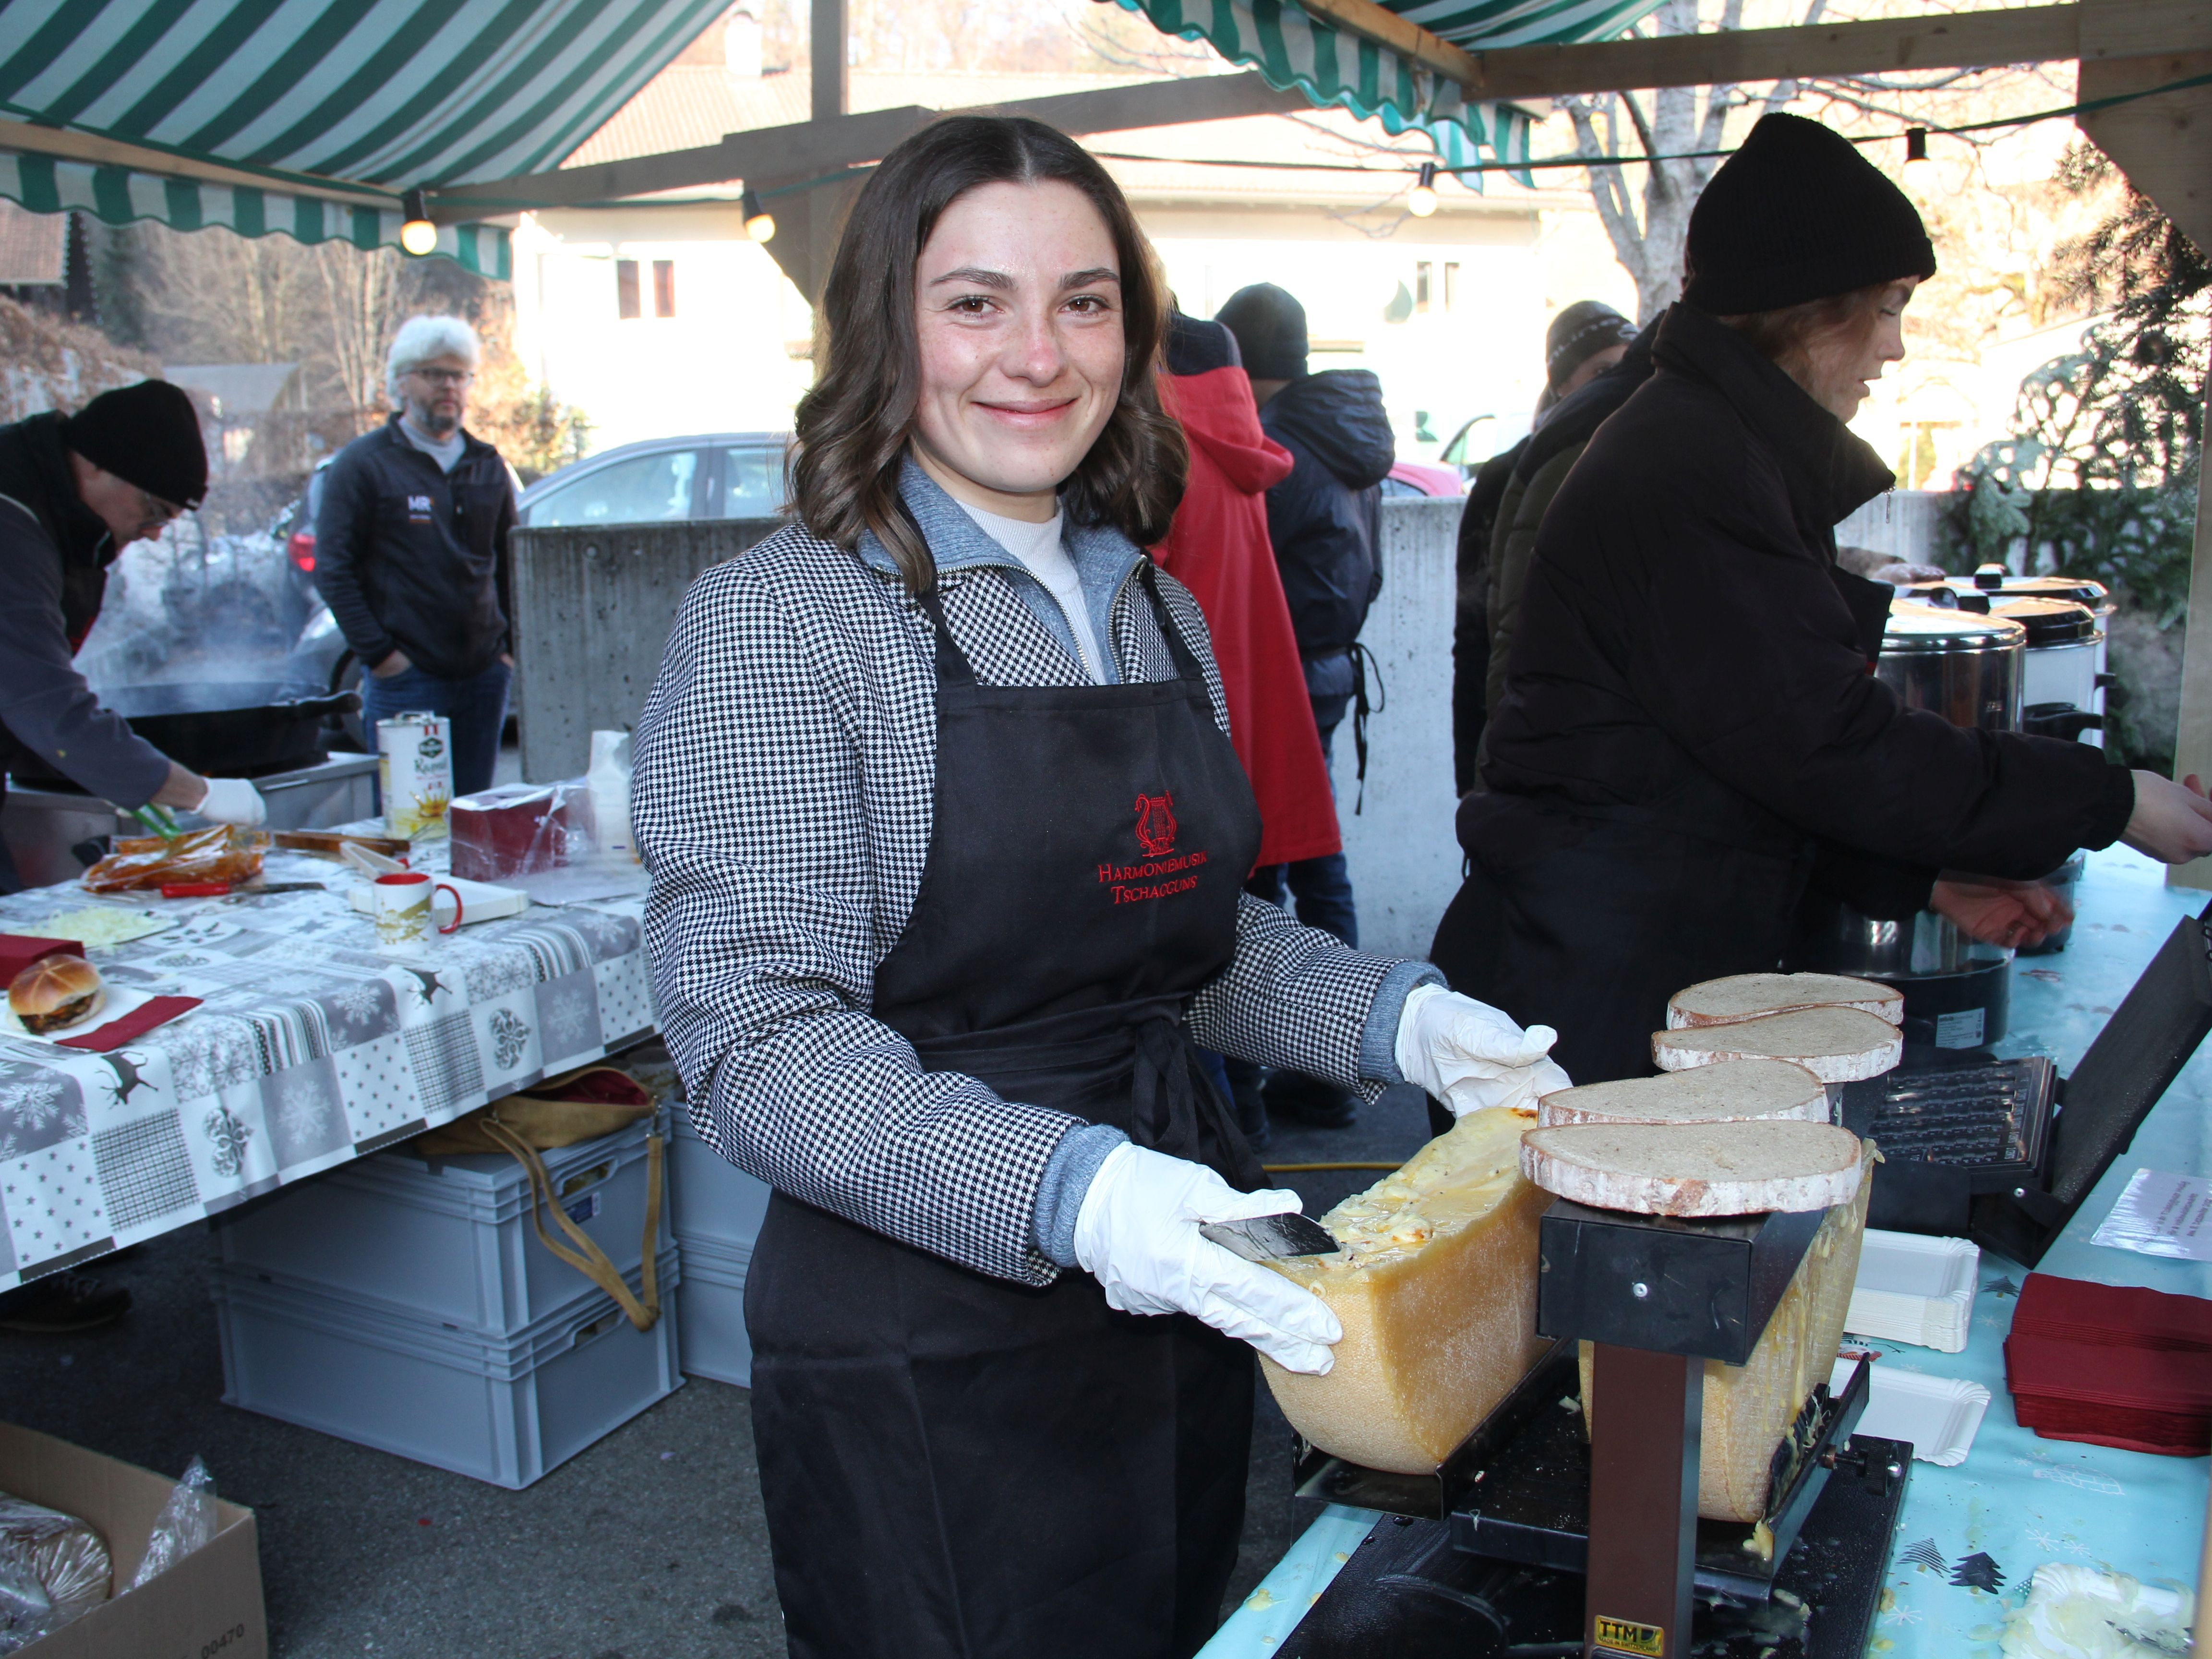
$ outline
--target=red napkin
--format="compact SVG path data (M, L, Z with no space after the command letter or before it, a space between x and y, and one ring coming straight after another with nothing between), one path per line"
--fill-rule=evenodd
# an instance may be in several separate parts
M2212 1301L2132 1287L2114 1287L2031 1273L2022 1291L2005 1350L2017 1421L2043 1436L2172 1455L2202 1455L2212 1448Z
M2020 1294L2011 1328L2013 1335L2032 1334L2130 1346L2212 1352L2212 1301L2137 1287L2118 1287L2031 1273Z
M170 995L152 998L131 1012L82 1035L58 1040L59 1044L96 1052L107 1053L201 1006L201 998Z
M0 990L10 984L17 975L33 963L57 953L83 957L84 947L80 942L0 933Z

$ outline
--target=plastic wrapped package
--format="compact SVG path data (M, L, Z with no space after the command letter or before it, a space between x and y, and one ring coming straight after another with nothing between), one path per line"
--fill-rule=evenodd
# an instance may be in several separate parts
M453 799L447 815L452 841L450 873L465 879L495 882L564 867L588 855L593 848L589 830L590 796L583 780L569 780L549 785L509 784Z
M200 1457L195 1456L170 1494L154 1525L149 1543L129 1588L136 1590L214 1538L216 1528L213 1480Z
M260 877L270 838L266 833L219 824L168 838L153 836L118 838L110 854L88 868L82 879L87 891L111 893L153 889L172 884L212 882L241 883Z
M12 1654L47 1635L54 1628L52 1603L38 1579L23 1565L0 1558L0 1655Z
M109 1598L112 1565L106 1545L95 1528L80 1518L0 1492L0 1654L9 1653L64 1626Z

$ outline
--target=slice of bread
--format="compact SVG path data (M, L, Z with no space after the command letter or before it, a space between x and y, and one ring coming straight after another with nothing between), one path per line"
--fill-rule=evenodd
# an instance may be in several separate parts
M1571 1088L1553 1092L1539 1101L1538 1123L1544 1126L1588 1122L1661 1124L1790 1120L1826 1124L1832 1120L1826 1090L1821 1080L1801 1065L1779 1060L1755 1059L1724 1062L1686 1071Z
M1734 1023L1771 1013L1810 1007L1840 1006L1860 1010L1899 1026L1903 1019L1903 996L1899 991L1879 981L1818 973L1751 973L1705 981L1683 988L1669 999L1666 1024L1670 1030Z
M1657 1216L1703 1217L1826 1209L1853 1200L1861 1183L1863 1149L1857 1137L1840 1127L1788 1120L1702 1125L1567 1125L1532 1129L1522 1137L1520 1167L1529 1181L1559 1197L1594 1207Z
M1878 1076L1893 1069L1903 1057L1902 1033L1897 1026L1860 1010L1838 1006L1784 1012L1726 1024L1669 1030L1652 1034L1652 1052L1660 1068L1674 1073L1734 1060L1764 1058L1790 1060L1808 1069L1825 1083L1844 1083Z

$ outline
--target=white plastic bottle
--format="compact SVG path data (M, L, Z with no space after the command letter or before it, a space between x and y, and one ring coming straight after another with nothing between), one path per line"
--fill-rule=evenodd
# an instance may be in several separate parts
M594 838L598 857L635 864L639 860L630 820L631 751L629 733L619 731L594 731L592 734L591 760L585 780L590 802Z

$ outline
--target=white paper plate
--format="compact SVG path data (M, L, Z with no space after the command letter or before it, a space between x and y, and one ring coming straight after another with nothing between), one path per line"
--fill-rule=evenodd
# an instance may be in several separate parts
M103 986L104 999L94 1016L82 1024L48 1034L34 1034L27 1030L3 1000L0 1000L0 1032L20 1040L63 1047L65 1040L87 1036L133 1012L157 996L174 993L120 988L112 984Z
M1871 1367L1869 1400L1856 1432L1912 1443L1915 1458L1947 1468L1965 1461L1992 1395L1981 1383L1897 1370L1878 1361ZM1840 1395L1857 1362L1839 1358L1832 1371L1831 1393Z
M1966 1346L1978 1276L1978 1249L1968 1240L1868 1229L1864 1234L1857 1273L1844 1323L1846 1330L1858 1335L1926 1346L1947 1352L1960 1352Z

